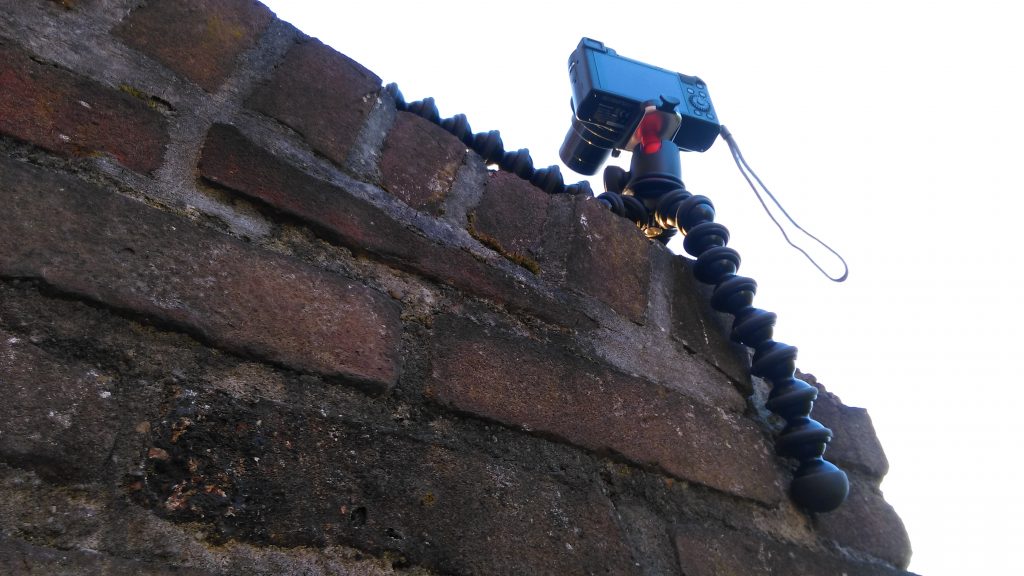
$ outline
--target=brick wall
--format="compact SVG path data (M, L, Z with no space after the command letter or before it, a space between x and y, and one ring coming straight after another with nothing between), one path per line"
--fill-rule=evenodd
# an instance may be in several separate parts
M490 171L462 142L420 116L398 111L373 72L275 18L263 5L247 0L0 0L0 430L0 572L14 574L634 574L734 575L789 574L903 574L910 555L907 533L877 488L888 466L866 413L823 392L814 415L838 434L828 456L851 472L851 499L836 512L818 516L796 509L785 496L792 465L772 453L772 425L748 398L764 386L749 379L747 354L728 342L723 321L707 306L707 290L692 279L688 264L585 196L551 195L508 173Z

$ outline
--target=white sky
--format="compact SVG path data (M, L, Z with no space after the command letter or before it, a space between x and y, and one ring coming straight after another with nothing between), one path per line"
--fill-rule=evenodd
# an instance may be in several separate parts
M474 131L500 130L507 149L530 148L536 167L554 164L570 118L566 59L583 35L599 40L624 56L705 79L720 117L737 138L748 161L797 221L842 252L851 266L850 280L840 286L827 281L782 239L742 179L721 140L705 153L683 155L683 177L689 190L711 197L743 260L741 273L759 281L756 305L780 314L775 338L800 347L799 364L850 405L868 407L892 467L882 489L907 526L915 551L911 569L927 576L1020 574L1016 551L1022 517L1019 412L1022 401L1015 338L1024 319L1018 294L1022 188L1012 168L1024 153L1017 137L1024 125L1021 67L1024 37L1012 3L986 1L734 2L369 2L347 3L306 0L264 0L279 16L373 70L385 82L397 82L408 101L434 96L443 117L465 112ZM568 183L582 178L562 167Z

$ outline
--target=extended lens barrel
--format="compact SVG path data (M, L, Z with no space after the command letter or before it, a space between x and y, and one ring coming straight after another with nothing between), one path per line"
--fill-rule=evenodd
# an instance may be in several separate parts
M607 143L606 139L594 134L574 115L570 127L559 152L560 157L567 167L578 173L585 175L594 175L608 159L613 149ZM604 147L596 142L603 144L609 147Z

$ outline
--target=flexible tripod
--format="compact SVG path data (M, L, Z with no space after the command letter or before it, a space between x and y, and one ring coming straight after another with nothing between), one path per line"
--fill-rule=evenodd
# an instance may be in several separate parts
M715 285L711 301L712 308L735 316L730 338L754 350L751 373L773 384L766 407L786 420L786 425L776 440L776 453L799 461L790 490L791 497L799 505L813 512L827 512L840 506L848 496L849 482L845 473L822 457L833 433L809 416L818 390L795 376L797 348L772 340L776 314L752 307L757 285L754 280L736 274L740 263L739 253L726 246L730 235L725 226L714 222L715 208L707 197L687 193L681 179L680 151L672 140L658 138L634 147L629 173L615 166L607 167L604 174L607 191L597 198L615 213L633 221L651 238L666 242L681 229L686 235L683 249L695 258L694 275L700 282ZM527 149L506 153L498 131L473 134L464 114L442 119L432 98L407 103L396 85L390 83L385 90L394 100L397 108L417 115L443 128L481 156L486 162L527 180L549 193L591 194L588 181L566 185L557 166L535 169ZM663 102L662 111L671 112L673 102Z
M715 212L712 202L706 197L689 193L681 180L680 153L673 141L662 139L659 145L638 145L634 148L629 173L614 165L605 169L604 178L607 191L597 198L615 213L633 220L650 237L666 243L679 229L685 233L684 250L695 258L694 275L700 282L714 285L711 308L735 316L730 338L754 350L751 373L770 382L772 386L766 407L787 422L776 441L777 454L800 461L790 488L792 500L811 511L824 512L837 508L848 496L849 480L843 471L822 457L833 432L809 416L818 392L816 388L795 377L797 348L771 339L777 315L751 306L757 285L753 279L737 275L741 256L728 246L729 233L726 227L713 221Z

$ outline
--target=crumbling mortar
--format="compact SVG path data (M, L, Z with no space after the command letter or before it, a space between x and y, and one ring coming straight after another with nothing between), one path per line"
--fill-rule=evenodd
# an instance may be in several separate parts
M485 188L488 176L488 171L482 159L473 150L467 150L462 164L457 172L450 191L441 207L441 218L456 228L466 226L469 221L469 213L479 202Z
M393 98L388 94L382 88L375 97L374 105L371 109L350 150L345 166L357 178L378 186L382 185L382 176L378 162L381 156L384 141L394 122L397 113Z

